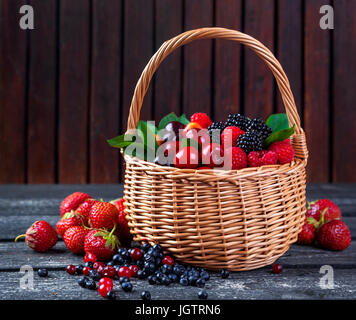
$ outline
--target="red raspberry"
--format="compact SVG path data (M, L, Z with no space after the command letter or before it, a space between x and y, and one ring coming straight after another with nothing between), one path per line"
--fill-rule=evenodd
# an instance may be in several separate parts
M209 117L206 113L196 113L191 116L190 121L193 122L199 123L202 127L207 129L212 123L211 119Z
M262 165L261 157L260 156L260 152L258 151L251 151L248 155L247 160L248 158L248 163L249 167L258 167Z
M250 167L258 167L264 165L272 165L277 163L278 157L276 153L272 151L264 150L260 151L253 151L248 154L248 163Z
M236 146L237 141L239 136L245 133L245 131L244 131L239 128L235 126L229 126L224 129L221 136L221 142L223 146Z
M237 147L231 147L233 148L228 148L225 153L224 159L225 161L224 166L232 170L242 169L243 168L247 167L247 156L246 154L241 148Z
M273 151L277 154L279 163L281 164L285 164L291 162L294 158L294 150L288 139L284 141L277 141L273 143L269 146L268 150Z
M270 165L277 164L278 159L278 155L273 151L266 151L261 158L262 164L263 165Z

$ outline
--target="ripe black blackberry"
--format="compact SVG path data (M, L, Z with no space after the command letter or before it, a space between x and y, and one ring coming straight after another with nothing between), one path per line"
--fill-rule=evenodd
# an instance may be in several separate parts
M258 151L262 150L262 141L263 141L261 133L257 131L253 130L249 131L242 135L240 135L237 141L237 146L244 150L245 153L247 154L252 151Z
M248 126L247 130L250 131L255 130L261 133L262 137L263 140L267 138L272 132L272 129L268 126L266 125L264 121L258 118L254 118L256 119L251 120Z
M240 114L229 114L228 117L227 122L227 126L236 126L240 128L241 130L246 131L250 123L250 119Z
M220 143L220 136L227 125L226 122L215 122L210 126L208 127L208 131L211 138L212 142L216 143ZM216 130L220 130L220 135L217 134ZM217 139L217 135L219 138ZM215 140L219 140L217 141Z

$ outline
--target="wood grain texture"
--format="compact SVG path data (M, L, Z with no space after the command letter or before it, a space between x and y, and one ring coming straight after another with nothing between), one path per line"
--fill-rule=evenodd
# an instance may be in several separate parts
M182 95L182 49L175 51L172 55L161 64L156 73L154 81L154 119L158 124L161 118L170 112L175 112L178 116L182 111L181 99ZM183 2L174 0L156 0L155 25L155 51L159 48L163 42L179 34L183 31Z
M214 121L226 121L228 114L238 113L241 109L240 102L240 95L241 85L240 80L241 64L240 66L242 46L234 42L220 40L215 40L215 47L214 74ZM216 15L216 26L229 28L241 31L242 25L241 16L242 18L242 1L229 0L227 1L217 1L215 13Z
M195 112L204 112L210 115L212 104L212 45L212 40L203 40L188 45L183 48L184 52L184 72L183 103L183 110L189 117ZM207 0L202 3L200 0L185 0L185 10L184 29L185 31L202 27L213 26L213 0Z
M245 115L251 118L257 117L265 120L269 115L273 113L273 76L265 64L256 54L244 47L245 54L244 59L244 78L245 82L244 89L244 111ZM258 1L260 0L250 0L245 2L244 23L244 32L252 36L261 42L274 53L274 0Z
M56 154L55 150L56 146L56 97L57 75L56 70L57 66L56 37L57 28L56 19L56 1L52 0L46 1L34 0L30 2L35 9L36 18L35 21L36 25L34 31L29 32L30 38L30 46L29 73L28 84L29 88L28 105L28 131L27 135L28 155L28 183L54 183L56 178Z
M292 89L299 114L302 118L303 86L303 31L302 8L302 0L296 0L292 1L284 0L277 0L278 7L277 18L278 16L277 43L276 54L278 59L287 75ZM285 112L282 100L277 89L276 112Z
M102 1L94 0L93 5L92 42L91 78L90 124L90 170L89 181L92 183L111 183L118 182L119 176L119 153L117 149L111 147L107 144L106 140L119 134L119 117L121 110L119 101L121 85L120 80L120 68L122 39L121 34L121 5L120 1Z
M356 96L356 90L350 86L354 86L354 80L356 72L356 64L355 55L356 45L353 39L356 37L356 18L354 14L356 10L356 1L334 1L335 19L335 30L332 31L334 36L333 41L333 95L332 118L332 125L333 129L332 136L332 143L333 147L332 154L332 170L333 181L338 182L342 181L349 182L355 181L356 137L355 127L356 121L356 110L355 106Z
M58 142L59 146L58 167L58 179L60 183L69 183L73 182L86 183L88 171L88 112L89 90L89 66L90 46L89 42L90 18L90 4L89 0L79 0L74 2L69 0L60 1L60 46L59 111L59 133Z
M1 15L0 24L1 35L0 40L0 183L24 183L26 179L26 138L26 101L27 103L26 93L27 39L27 31L20 29L19 24L19 20L22 15L19 14L19 8L27 2L16 0L14 1L0 1L0 11Z
M330 180L330 144L329 140L330 130L330 113L329 109L330 105L330 31L320 29L319 22L321 16L319 12L321 6L329 3L328 1L318 0L305 1L305 50L304 54L305 58L304 75L305 86L304 97L304 127L308 144L309 154L307 173L308 181L322 182L326 182Z

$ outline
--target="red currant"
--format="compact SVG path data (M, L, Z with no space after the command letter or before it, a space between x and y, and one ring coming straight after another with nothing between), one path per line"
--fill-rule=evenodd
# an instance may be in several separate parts
M91 269L90 267L84 267L82 271L83 275L88 276Z
M123 277L124 276L128 278L130 278L132 275L132 273L129 267L125 266L124 266L120 268L119 267L118 275L119 277Z
M92 253L88 252L88 254L87 252L83 259L85 263L86 262L91 262L95 263L97 260L96 256Z
M101 262L98 261L93 264L93 269L98 270L99 267L104 268L105 266L105 264Z
M98 291L101 296L105 298L107 297L108 292L112 291L111 290L111 288L105 284L101 284L99 287Z
M167 264L172 266L174 265L174 261L172 257L168 256L165 256L162 260L162 264Z
M140 270L138 266L136 265L130 265L129 268L131 272L132 277L137 277L138 270Z
M282 272L283 268L281 264L279 264L277 263L273 265L272 268L273 273L278 274Z
M116 269L112 266L105 266L100 273L105 277L114 278L116 274Z
M139 260L141 259L143 255L142 251L138 248L135 248L131 250L130 253L131 258L135 260Z
M71 275L74 275L76 272L76 267L73 265L68 265L66 268L66 272Z
M110 288L110 291L113 287L113 282L110 278L106 277L102 278L99 281L99 288L102 285L104 285Z

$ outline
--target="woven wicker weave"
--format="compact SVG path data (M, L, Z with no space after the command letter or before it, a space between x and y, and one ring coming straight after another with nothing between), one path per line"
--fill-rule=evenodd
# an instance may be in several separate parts
M305 208L305 191L306 179L305 168L308 155L305 138L288 80L281 66L272 53L257 40L238 31L220 28L203 28L183 33L164 43L150 60L143 72L137 84L132 101L128 121L128 130L137 127L143 99L153 75L160 64L169 54L179 47L195 40L218 38L237 41L252 49L268 65L275 77L282 96L290 124L295 124L295 133L291 139L295 152L295 159L291 163L283 165L274 165L230 171L181 169L161 166L125 155L126 164L125 181L125 196L126 212L131 232L137 241L147 240L152 243L158 243L179 261L211 269L220 269L224 268L234 271L255 269L272 263L287 251L291 243L295 242L304 220Z

